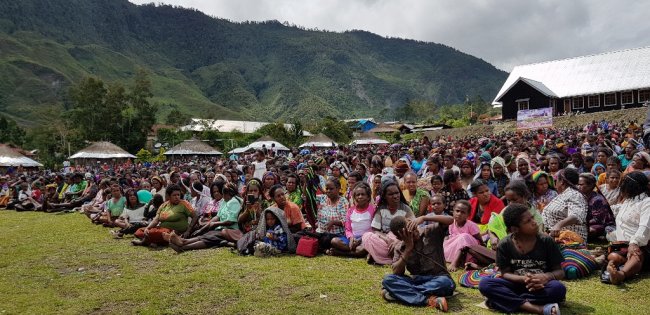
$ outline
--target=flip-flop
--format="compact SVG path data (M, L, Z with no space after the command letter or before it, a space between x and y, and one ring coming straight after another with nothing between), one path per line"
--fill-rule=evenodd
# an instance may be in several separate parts
M553 303L551 304L546 304L543 308L543 314L546 315L552 315L553 313L553 308L555 308L556 315L561 315L560 310L558 303Z

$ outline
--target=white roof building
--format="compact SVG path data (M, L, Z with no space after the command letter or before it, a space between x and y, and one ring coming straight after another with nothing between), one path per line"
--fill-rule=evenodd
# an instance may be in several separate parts
M529 109L547 107L553 107L555 114L572 111L582 111L591 112L622 108L626 106L639 106L650 100L650 47L623 50L517 66L512 71L492 102L495 107L503 106L504 118L516 115L516 110Z
M180 127L180 131L195 131L197 132L205 130L216 130L220 132L229 132L238 131L244 133L253 133L270 122L241 121L231 120L221 120L192 118L190 124ZM303 136L311 136L312 134L307 131L303 131ZM294 126L291 124L284 124L286 130Z

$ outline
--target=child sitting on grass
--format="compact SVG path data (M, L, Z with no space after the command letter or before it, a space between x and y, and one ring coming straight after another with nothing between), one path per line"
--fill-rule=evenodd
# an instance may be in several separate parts
M449 227L449 236L444 242L443 246L446 261L451 263L449 270L453 272L464 265L466 256L466 248L478 245L482 245L482 241L479 228L475 222L468 220L468 217L471 207L469 202L464 200L458 200L453 208L453 213L454 222Z
M447 302L445 296L451 296L455 288L455 284L446 268L442 246L448 225L453 224L453 217L444 215L429 215L410 220L402 216L396 216L390 222L390 230L400 240L396 243L392 266L393 274L387 275L383 278L381 296L388 301L399 301L408 305L427 306L444 311L448 309ZM430 222L424 227L417 227L424 222ZM406 270L410 272L410 276L405 275Z
M258 241L255 246L254 256L263 257L276 256L289 251L295 251L295 244L282 210L278 208L267 208L263 213L265 220L258 225Z
M510 234L500 241L497 250L496 262L502 274L502 278L483 278L479 284L479 290L487 299L487 306L498 311L507 313L524 312L549 315L553 314L560 315L560 310L557 303L564 301L566 296L566 288L559 280L563 279L565 275L561 265L564 259L558 247L550 236L539 234L538 225L528 207L520 204L512 204L506 208L502 214L504 222Z

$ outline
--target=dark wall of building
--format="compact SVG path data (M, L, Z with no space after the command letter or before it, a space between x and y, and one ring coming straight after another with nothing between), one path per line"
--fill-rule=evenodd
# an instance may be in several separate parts
M562 115L565 111L564 103L567 98L561 98L552 100L521 80L500 99L503 105L502 110L502 114L503 120L511 120L516 119L518 108L516 100L529 98L529 109L534 109L548 107L554 105L554 115ZM588 102L588 96L580 96L583 100L584 107L579 109L574 108L574 97L569 98L571 102L570 112L583 112L590 113L604 111L622 109L621 92L616 92L616 105L605 106L605 94L598 95L600 100L599 106L590 108ZM639 90L633 90L633 103L624 105L626 108L640 107L644 104L639 101Z
M507 92L501 99L503 105L502 110L502 116L504 120L509 120L516 119L518 108L516 100L529 98L529 109L535 109L549 107L549 97L546 96L522 81L520 81Z

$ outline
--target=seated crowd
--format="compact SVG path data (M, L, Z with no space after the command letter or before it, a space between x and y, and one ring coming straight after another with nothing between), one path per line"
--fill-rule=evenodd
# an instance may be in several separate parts
M229 247L244 255L264 257L286 254L311 255L308 241L314 241L320 254L365 258L370 264L391 265L393 273L383 278L381 296L387 300L413 305L426 305L447 311L447 297L453 294L457 284L450 273L460 269L497 271L474 285L487 299L487 307L503 312L560 313L559 303L565 301L566 289L560 279L580 277L569 265L567 255L582 255L601 268L601 282L619 284L647 268L650 233L650 203L649 192L650 156L642 143L640 129L635 125L625 126L602 122L581 130L544 130L479 138L452 139L441 137L431 142L427 138L401 146L352 148L343 146L335 150L312 150L305 155L294 151L284 154L264 149L240 156L194 160L181 159L163 163L118 165L107 170L81 167L74 172L60 174L14 170L0 178L0 207L18 211L81 212L93 223L108 227L113 238L131 237L133 246L169 246L177 253L215 247ZM604 245L608 250L586 251L586 243Z

